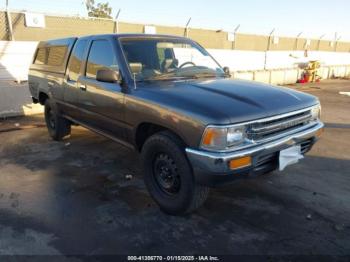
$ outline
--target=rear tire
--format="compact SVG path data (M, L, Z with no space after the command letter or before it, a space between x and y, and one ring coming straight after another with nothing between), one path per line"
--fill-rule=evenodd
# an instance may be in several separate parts
M69 136L71 132L71 125L69 121L59 115L56 104L55 102L48 98L45 102L45 119L48 131L53 140L57 141L61 141L64 137Z
M142 148L141 157L144 170L144 177L145 183L150 193L153 198L164 212L173 215L180 215L192 212L201 206L207 198L209 193L209 188L196 184L191 166L186 157L183 143L178 137L167 131L163 131L152 136L146 141Z

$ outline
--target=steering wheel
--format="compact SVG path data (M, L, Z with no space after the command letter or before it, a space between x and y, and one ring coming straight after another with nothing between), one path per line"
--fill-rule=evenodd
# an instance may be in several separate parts
M191 65L196 66L196 64L192 63L194 62L189 61L187 62L186 62L180 65L178 68L182 68L187 65Z

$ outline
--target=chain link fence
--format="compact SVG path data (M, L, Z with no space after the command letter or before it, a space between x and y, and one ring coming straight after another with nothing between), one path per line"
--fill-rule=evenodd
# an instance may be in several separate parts
M6 14L5 12L0 12L0 40L8 40L9 38L8 31L8 27L7 23Z

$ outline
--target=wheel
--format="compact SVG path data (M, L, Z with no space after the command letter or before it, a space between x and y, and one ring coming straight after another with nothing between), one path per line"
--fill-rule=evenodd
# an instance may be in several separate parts
M56 105L52 100L53 99L47 99L45 102L45 119L48 130L49 133L53 140L59 141L63 139L65 137L70 135L71 131L71 125L69 121L59 115L58 112Z
M153 198L164 212L173 215L180 215L191 212L198 208L204 203L208 196L209 192L209 188L196 184L191 166L186 157L183 144L181 140L170 132L165 131L156 134L147 139L142 149L141 158L144 170L144 177L145 183L150 193Z

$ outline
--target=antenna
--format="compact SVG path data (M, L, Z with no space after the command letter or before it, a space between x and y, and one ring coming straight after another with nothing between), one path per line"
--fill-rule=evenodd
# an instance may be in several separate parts
M136 80L136 73L133 73L134 89L135 91L137 89Z

